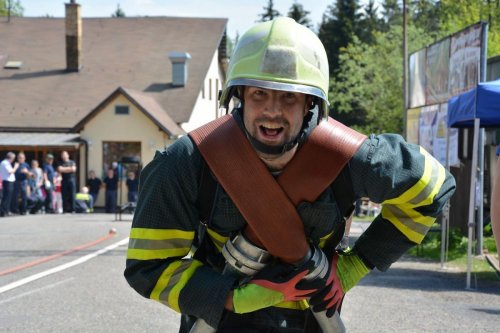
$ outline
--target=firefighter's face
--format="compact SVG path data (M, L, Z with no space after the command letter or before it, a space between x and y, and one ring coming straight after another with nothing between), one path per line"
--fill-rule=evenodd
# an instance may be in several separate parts
M245 87L244 92L244 123L247 130L252 136L262 143L273 146L277 146L282 145L292 140L297 136L301 129L304 117L308 110L307 106L309 99L305 94L294 92L281 91L255 87Z

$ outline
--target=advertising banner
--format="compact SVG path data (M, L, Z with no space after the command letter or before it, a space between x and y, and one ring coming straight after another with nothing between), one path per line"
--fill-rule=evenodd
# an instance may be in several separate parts
M427 50L423 49L419 51L410 55L409 62L409 108L413 108L426 105L425 96L425 77L426 51Z
M409 109L407 112L407 119L406 126L407 124L406 133L406 138L407 142L417 144L419 143L419 120L421 109L419 108L415 108L413 109Z
M437 114L439 110L439 105L434 105L430 106L423 107L420 113L419 122L419 144L431 154L433 155L434 133L434 129L436 125L437 118Z
M439 110L436 116L436 124L433 128L433 155L442 165L446 166L447 150L448 152L449 166L459 166L458 151L458 128L447 128L447 112L448 104L444 103L439 106ZM448 131L450 135L448 143L447 141Z
M454 96L466 91L476 86L479 81L481 49L482 24L480 23L469 27L456 34L451 37L449 67L449 87L450 95Z
M450 96L448 91L449 65L450 37L443 40L428 47L426 53L426 66L425 70L426 94L426 105L433 104L438 104L447 101Z

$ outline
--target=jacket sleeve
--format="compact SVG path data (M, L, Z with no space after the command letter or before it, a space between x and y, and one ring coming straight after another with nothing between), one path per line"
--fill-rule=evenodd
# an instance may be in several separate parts
M353 248L361 257L380 270L385 271L410 248L420 243L442 210L444 205L454 192L455 188L455 180L447 170L434 158L420 146L406 143L400 135L386 134L377 136L372 135L363 144L350 162L354 192L360 197L369 197L371 201L382 204L381 213L374 220L370 226L360 237Z
M153 161L144 168L140 175L139 197L131 228L126 267L124 274L130 286L143 296L160 302L178 312L202 318L215 328L223 312L225 300L234 282L232 278L223 275L205 266L199 261L191 258L190 253L199 223L199 214L197 206L199 171L201 163L201 156L187 136L178 140L164 152L158 152Z

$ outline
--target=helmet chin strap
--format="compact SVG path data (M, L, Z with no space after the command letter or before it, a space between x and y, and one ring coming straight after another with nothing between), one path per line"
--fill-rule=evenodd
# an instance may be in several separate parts
M280 156L294 148L298 144L302 144L307 137L309 131L310 131L309 124L313 116L313 112L309 111L305 116L303 122L302 127L298 135L292 140L282 145L277 146L265 144L259 141L249 133L244 124L243 119L243 108L238 108L233 111L235 118L237 122L240 127L244 132L248 138L253 147L258 151L265 154L270 155Z

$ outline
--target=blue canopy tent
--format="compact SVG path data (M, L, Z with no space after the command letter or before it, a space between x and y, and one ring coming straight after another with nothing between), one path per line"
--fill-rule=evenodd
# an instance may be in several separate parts
M482 82L472 89L457 96L452 97L448 102L448 117L447 121L448 127L459 127L463 128L470 127L474 128L473 150L471 174L468 225L468 249L467 272L467 279L466 284L468 289L470 288L471 272L472 243L475 224L476 192L476 181L479 180L479 195L482 196L484 189L483 183L484 167L484 146L483 142L484 134L484 130L480 130L480 127L496 127L500 126L500 79L494 81ZM480 253L482 250L483 208L483 200L479 200L479 209L477 238ZM479 168L479 174L476 172Z
M477 87L470 90L457 96L452 97L448 102L448 127L474 127L474 119L479 118L481 127L487 127L500 126L500 79L495 81L482 82L477 85Z

